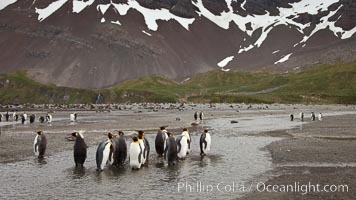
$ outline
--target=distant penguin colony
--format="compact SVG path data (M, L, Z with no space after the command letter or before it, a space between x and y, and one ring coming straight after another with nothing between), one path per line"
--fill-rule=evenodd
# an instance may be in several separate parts
M38 131L34 140L33 148L35 156L37 156L39 158L43 158L46 150L47 142L45 134L44 135L43 131Z
M315 121L316 120L316 116L314 112L311 112L310 117L311 121ZM300 121L303 122L304 120L304 113L302 112L299 113ZM323 120L323 116L322 113L319 113L318 116L318 120L321 121ZM290 114L290 121L293 121L294 119L294 114Z
M87 149L88 147L84 140L83 131L78 131L80 132L73 132L71 135L75 138L74 149L74 158L75 166L78 167L83 167L84 165L84 163L87 157Z

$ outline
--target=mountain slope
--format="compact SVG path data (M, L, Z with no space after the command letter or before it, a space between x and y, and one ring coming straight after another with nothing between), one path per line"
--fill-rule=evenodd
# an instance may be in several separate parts
M316 103L323 104L327 103L350 104L356 104L356 62L342 63L324 65L320 65L301 71L295 71L283 74L278 73L260 72L235 72L227 73L217 70L199 74L191 79L181 83L176 82L160 77L145 77L129 81L125 81L118 85L109 88L97 90L67 88L41 84L28 78L24 71L11 74L0 75L0 101L4 104L29 103L95 103L99 92L103 97L103 103L146 102L203 102L207 103L212 102L279 103Z
M101 88L111 86L123 81L148 76L161 76L180 81L200 73L218 69L226 71L233 70L251 70L270 69L284 71L316 64L332 62L336 60L351 61L356 60L356 2L352 0L272 0L268 1L258 0L144 0L60 0L53 1L42 0L1 0L0 5L0 51L0 73L7 73L26 69L30 77L43 83L54 83L60 86L87 88Z

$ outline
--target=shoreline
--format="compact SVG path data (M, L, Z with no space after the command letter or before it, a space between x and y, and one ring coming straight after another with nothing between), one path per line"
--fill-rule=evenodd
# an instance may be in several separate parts
M267 173L269 177L265 183L269 185L292 185L297 183L301 185L310 183L324 185L333 185L337 186L344 185L348 185L348 192L337 191L332 193L328 192L309 192L305 194L301 192L276 192L258 191L257 188L252 192L245 194L242 199L246 200L259 199L263 200L276 199L316 199L352 199L356 194L356 174L356 155L352 152L356 152L356 146L354 143L356 139L356 127L352 124L356 119L356 114L330 116L326 118L321 122L305 124L302 129L298 128L260 133L259 136L282 137L282 139L271 143L264 148L270 153L274 169L260 176L265 178Z

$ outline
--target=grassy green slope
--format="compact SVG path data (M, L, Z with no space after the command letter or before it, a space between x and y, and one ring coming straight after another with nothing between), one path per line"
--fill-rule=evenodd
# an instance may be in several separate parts
M204 102L242 102L251 103L255 102L274 103L329 103L352 104L356 103L356 62L349 63L341 63L330 65L321 65L310 68L301 72L292 72L284 74L265 72L232 72L212 71L197 75L187 82L179 83L160 77L146 77L134 80L126 81L114 87L98 90L75 89L41 84L26 77L26 73L22 72L0 75L0 101L2 104L9 103L46 103L50 102L57 103L93 103L97 94L100 92L104 95L106 103L121 102L172 102L181 101Z

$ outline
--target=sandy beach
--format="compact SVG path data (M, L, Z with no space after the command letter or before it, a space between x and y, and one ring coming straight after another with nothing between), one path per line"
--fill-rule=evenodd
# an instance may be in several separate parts
M247 159L246 164L235 170L245 170L249 176L243 177L234 177L238 179L242 178L246 182L253 182L262 181L268 184L291 184L295 182L302 184L310 182L317 184L348 184L349 192L322 193L280 192L261 192L256 189L242 194L228 194L226 198L261 199L353 199L356 183L354 175L356 165L355 156L356 127L354 123L356 119L356 112L353 107L345 106L312 106L290 105L271 105L267 107L254 104L250 110L247 105L243 106L225 104L211 108L207 105L189 106L183 111L165 109L153 111L148 109L136 109L99 113L92 111L78 111L78 122L69 122L69 115L72 111L57 111L53 113L54 121L50 124L36 122L35 124L23 124L12 122L2 122L0 140L0 166L9 167L14 163L25 163L33 159L32 145L35 131L42 130L47 134L48 142L46 157L55 158L63 154L67 155L73 148L73 142L65 140L65 136L74 131L85 130L85 140L93 152L98 143L106 138L105 132L117 130L123 130L127 136L134 134L135 130L144 130L152 142L151 159L155 162L156 156L154 150L154 137L160 125L166 125L170 131L176 134L180 134L182 128L188 127L196 140L203 129L209 129L213 134L213 142L215 137L221 137L221 145L227 140L235 138L239 141L238 145L243 145L242 149L228 150L238 154L246 151L246 156L238 159ZM216 152L209 159L207 163L200 161L197 166L193 165L188 167L195 170L209 165L214 168L215 162L223 162L224 156L220 152ZM310 111L321 112L325 115L323 121L310 121ZM289 114L294 113L298 117L301 110L305 113L305 122L301 122L297 117L292 123L289 119ZM193 115L195 111L203 111L205 115L203 122L194 122ZM190 161L184 162L199 162L193 153ZM248 164L248 159L252 160L259 158L260 162ZM183 194L188 198L195 198L197 194ZM229 169L229 164L221 164L222 169ZM37 116L44 115L46 112L36 111ZM173 182L168 185L172 191L175 186ZM184 166L180 167L177 172L184 170ZM235 120L239 123L231 124L231 120ZM191 123L200 123L193 127ZM216 143L220 143L216 138Z

